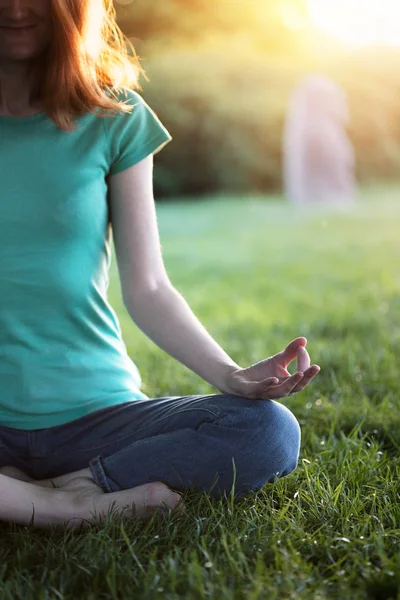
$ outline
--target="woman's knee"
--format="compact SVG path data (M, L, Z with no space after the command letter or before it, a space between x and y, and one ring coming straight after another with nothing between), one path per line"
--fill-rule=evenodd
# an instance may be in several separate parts
M251 400L244 398L231 396L231 401L227 398L224 404L228 406L230 401L234 403L226 414L225 425L231 424L235 429L236 445L236 461L240 467L237 471L239 488L244 486L249 491L260 489L268 482L293 472L297 468L300 447L301 433L299 423L290 410L280 403L270 400Z

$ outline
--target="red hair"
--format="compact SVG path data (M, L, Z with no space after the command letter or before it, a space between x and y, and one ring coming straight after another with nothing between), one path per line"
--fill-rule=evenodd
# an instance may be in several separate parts
M66 132L74 129L73 119L97 108L103 109L108 112L102 115L99 111L99 116L111 116L110 111L131 112L133 106L128 106L116 97L112 98L110 94L123 87L142 90L139 84L140 73L144 74L133 46L116 23L116 11L112 0L51 0L52 38L48 49L41 60L39 77L34 92L34 97L40 99L45 111L58 127ZM132 50L132 57L128 51L129 46Z

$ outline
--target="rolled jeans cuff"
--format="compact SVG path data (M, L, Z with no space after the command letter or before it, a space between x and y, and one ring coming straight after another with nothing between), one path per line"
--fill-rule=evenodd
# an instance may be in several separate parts
M91 460L89 464L89 468L95 482L105 493L110 493L120 491L121 489L113 480L106 476L103 464L100 455Z

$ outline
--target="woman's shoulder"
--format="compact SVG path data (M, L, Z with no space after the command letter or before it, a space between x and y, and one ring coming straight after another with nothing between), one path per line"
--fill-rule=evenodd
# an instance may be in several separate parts
M128 101L132 101L134 103L143 103L143 98L138 92L131 88L124 86L117 88L110 88L106 90L108 94L116 99L120 102Z

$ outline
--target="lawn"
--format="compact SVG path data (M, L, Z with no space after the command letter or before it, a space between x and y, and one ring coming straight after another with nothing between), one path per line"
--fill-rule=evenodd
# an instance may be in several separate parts
M365 191L356 207L342 212L324 208L301 213L274 198L222 198L157 206L165 262L171 279L211 334L240 365L247 366L280 350L294 337L306 335L312 360L321 366L321 373L307 391L283 401L293 410L302 427L302 445L298 469L291 475L236 504L230 499L211 501L207 495L187 494L187 514L179 521L157 517L147 524L108 522L87 532L41 531L6 523L1 525L0 600L148 598L233 599L363 599L400 599L400 402L399 398L400 314L400 188L376 188ZM137 328L121 303L117 266L113 258L109 298L119 317L126 346L144 378L144 390L150 397L208 393L217 391L155 346Z

